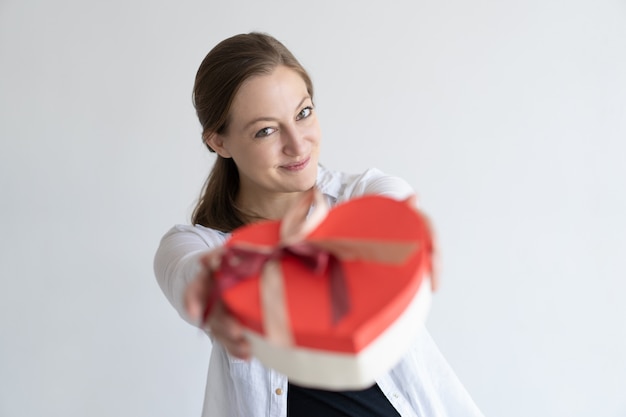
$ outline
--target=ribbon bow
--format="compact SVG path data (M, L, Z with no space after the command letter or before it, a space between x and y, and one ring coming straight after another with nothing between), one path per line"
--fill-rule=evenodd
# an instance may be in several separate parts
M350 260L362 260L398 264L404 262L416 249L417 244L409 242L383 242L372 240L343 239L326 236L315 236L315 232L327 217L329 210L322 194L315 187L304 195L286 214L280 224L280 239L278 244L273 246L258 245L246 242L237 242L231 245L227 245L217 272L216 287L211 293L206 308L204 318L208 317L213 306L224 292L250 277L260 277L260 286L261 306L263 317L263 330L267 339L278 345L289 346L293 344L293 338L287 310L285 290L280 265L281 259L288 257L296 258L315 275L322 277L327 270L330 281L331 318L335 325L351 310L346 281L341 261Z

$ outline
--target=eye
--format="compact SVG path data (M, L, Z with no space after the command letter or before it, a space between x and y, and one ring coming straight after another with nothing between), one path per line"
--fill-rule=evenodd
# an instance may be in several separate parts
M296 117L296 120L300 120L309 117L312 113L313 109L311 106L307 106L300 111Z
M255 134L255 138L259 138L266 137L270 135L276 131L277 129L269 127L267 127L260 130Z

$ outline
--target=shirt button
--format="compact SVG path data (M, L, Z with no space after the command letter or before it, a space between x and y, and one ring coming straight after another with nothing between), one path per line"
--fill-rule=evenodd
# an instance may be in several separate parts
M276 394L278 395L282 395L283 392L281 388L277 388L275 391Z

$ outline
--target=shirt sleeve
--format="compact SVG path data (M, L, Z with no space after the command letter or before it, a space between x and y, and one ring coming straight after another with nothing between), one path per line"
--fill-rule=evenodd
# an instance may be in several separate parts
M164 235L156 252L153 265L155 276L160 287L166 297L182 318L193 325L197 325L188 316L184 307L184 293L187 286L195 277L199 271L199 258L210 249L223 245L225 241L225 235L210 229L201 228L197 226L176 225Z
M346 187L346 199L367 195L375 194L399 200L403 200L415 194L413 188L403 179L399 177L387 175L377 169L372 168L357 177L354 182Z

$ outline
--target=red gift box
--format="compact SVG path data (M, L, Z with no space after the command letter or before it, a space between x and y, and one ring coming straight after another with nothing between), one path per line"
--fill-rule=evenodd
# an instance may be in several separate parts
M329 210L324 207L323 197L314 189L281 221L264 221L236 229L227 243L220 267L215 275L219 295L231 312L246 328L253 353L263 364L284 374L292 381L301 385L329 389L359 389L371 385L378 376L394 366L406 351L427 314L430 304L430 283L427 277L431 271L432 241L428 224L412 204L380 196L365 196L342 203Z

